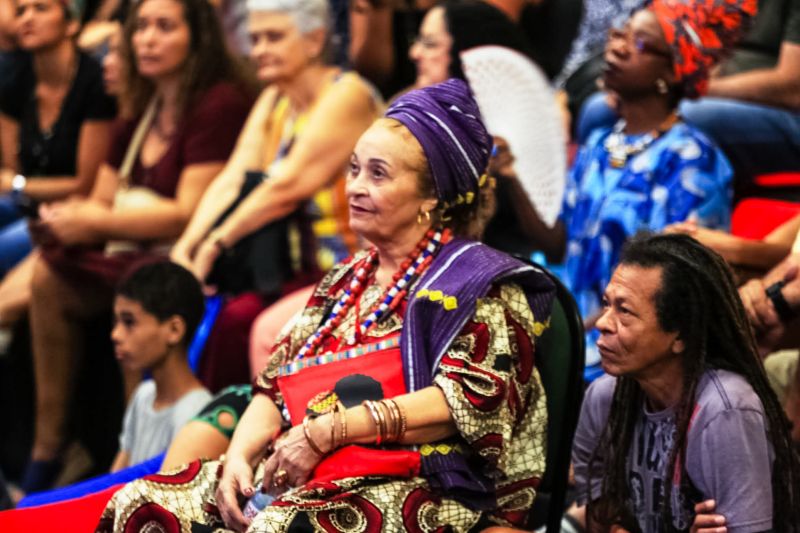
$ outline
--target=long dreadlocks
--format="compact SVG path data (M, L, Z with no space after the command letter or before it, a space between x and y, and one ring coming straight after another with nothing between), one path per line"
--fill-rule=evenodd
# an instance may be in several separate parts
M622 253L620 264L662 269L661 287L654 300L660 328L668 332L678 332L685 345L682 357L684 376L682 399L675 409L676 438L670 453L667 472L674 472L678 463L684 475L689 424L695 404L698 384L704 372L711 368L727 370L743 376L754 390L763 405L775 458L772 468L773 531L790 533L800 532L800 464L790 437L790 425L777 398L771 390L757 353L755 340L728 266L722 258L689 236L639 234L628 243ZM629 493L626 472L627 460L637 419L643 407L644 393L636 381L628 377L620 377L617 381L607 424L589 464L589 476L602 478L602 497L589 507L589 515L595 523L607 526L618 524L636 528L628 509ZM667 531L674 531L671 503L666 503L661 513ZM663 502L672 502L672 483L666 483ZM602 469L595 468L602 458Z

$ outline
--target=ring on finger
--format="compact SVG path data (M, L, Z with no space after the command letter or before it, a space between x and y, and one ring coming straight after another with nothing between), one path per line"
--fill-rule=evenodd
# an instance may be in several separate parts
M277 487L282 487L287 483L288 479L288 472L284 469L280 469L275 472L273 479L273 484Z

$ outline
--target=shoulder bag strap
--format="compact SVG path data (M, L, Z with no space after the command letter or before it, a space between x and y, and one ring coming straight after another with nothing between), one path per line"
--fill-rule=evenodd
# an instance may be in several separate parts
M146 134L152 123L158 107L158 99L154 96L147 107L136 128L127 148L123 161L118 172L120 188L125 189L129 188L130 184L130 177L135 160L139 153Z

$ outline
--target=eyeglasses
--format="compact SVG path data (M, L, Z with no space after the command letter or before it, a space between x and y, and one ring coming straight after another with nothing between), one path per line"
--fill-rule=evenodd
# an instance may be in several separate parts
M661 48L647 41L644 37L633 33L630 28L613 28L609 30L608 35L609 41L614 40L624 40L629 47L641 54L647 54L664 57L669 59L673 58L671 52Z
M446 43L442 40L438 39L428 36L418 35L414 40L414 44L420 45L423 48L427 50L435 50L443 47Z

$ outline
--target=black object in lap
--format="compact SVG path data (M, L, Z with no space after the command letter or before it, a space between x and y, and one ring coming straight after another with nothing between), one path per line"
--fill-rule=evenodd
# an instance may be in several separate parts
M209 285L216 286L221 293L234 295L254 290L265 296L275 295L280 293L283 286L293 275L289 238L289 227L295 213L267 224L238 242L219 256L206 280ZM218 227L238 206L250 193L268 177L263 171L248 171L237 198L223 213L213 226Z

